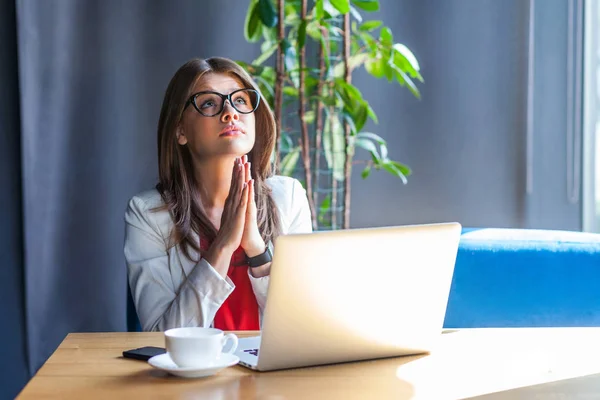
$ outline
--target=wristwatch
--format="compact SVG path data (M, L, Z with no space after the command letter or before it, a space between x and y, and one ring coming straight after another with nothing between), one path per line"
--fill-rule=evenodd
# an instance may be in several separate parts
M272 244L270 240L266 247L266 249L263 253L253 257L246 257L249 268L254 268L259 267L267 263L272 261L272 248L271 250Z

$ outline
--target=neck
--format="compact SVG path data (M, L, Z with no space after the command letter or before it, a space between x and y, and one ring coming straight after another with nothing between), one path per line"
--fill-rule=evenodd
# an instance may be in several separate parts
M196 160L194 168L196 182L198 186L202 203L207 208L223 208L230 191L233 169L235 157L217 157L201 161Z

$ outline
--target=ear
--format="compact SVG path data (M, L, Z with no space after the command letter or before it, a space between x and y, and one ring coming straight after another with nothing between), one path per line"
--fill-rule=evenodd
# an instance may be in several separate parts
M178 125L176 134L178 143L181 145L183 145L187 144L187 138L184 133L181 125Z

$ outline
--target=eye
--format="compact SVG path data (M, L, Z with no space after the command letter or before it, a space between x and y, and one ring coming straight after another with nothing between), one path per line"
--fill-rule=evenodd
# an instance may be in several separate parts
M237 104L243 105L248 104L248 100L242 96L240 96L236 98L235 97L234 102Z
M208 100L202 103L201 103L200 107L204 109L216 106L215 102L212 100Z

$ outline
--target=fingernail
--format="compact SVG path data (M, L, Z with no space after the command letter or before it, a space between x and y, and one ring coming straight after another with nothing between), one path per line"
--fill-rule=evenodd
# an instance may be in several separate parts
M245 182L244 181L243 188L245 189L247 187L247 183Z

